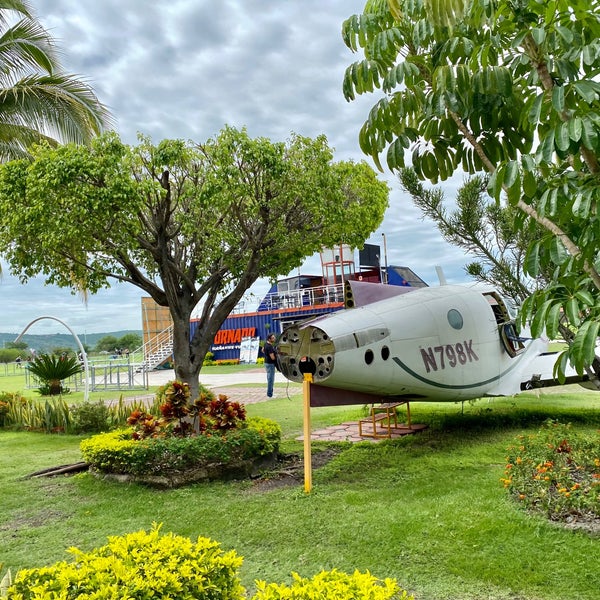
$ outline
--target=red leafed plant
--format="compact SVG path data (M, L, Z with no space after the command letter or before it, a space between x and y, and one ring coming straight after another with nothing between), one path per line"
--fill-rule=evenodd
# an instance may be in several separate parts
M138 440L149 437L165 437L169 436L184 437L236 428L246 418L246 411L244 406L237 402L230 402L225 395L220 395L216 399L212 394L203 392L193 403L189 403L190 393L188 384L177 381L173 381L160 388L157 394L161 418L138 410L133 412L126 423L134 428L133 438Z

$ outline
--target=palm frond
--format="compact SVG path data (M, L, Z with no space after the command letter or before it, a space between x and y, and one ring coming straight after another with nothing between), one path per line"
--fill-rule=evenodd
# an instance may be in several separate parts
M0 71L6 73L14 70L25 73L42 71L50 74L59 68L58 51L49 33L36 21L25 19L4 31L0 37Z

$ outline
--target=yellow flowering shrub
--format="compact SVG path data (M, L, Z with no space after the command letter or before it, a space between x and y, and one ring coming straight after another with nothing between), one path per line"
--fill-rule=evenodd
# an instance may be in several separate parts
M246 594L236 573L244 560L233 551L223 552L217 542L199 536L196 543L187 538L170 534L160 535L159 526L154 525L150 532L141 531L120 537L110 537L107 545L87 553L72 547L69 552L74 555L74 562L61 562L49 567L22 570L17 573L4 598L12 600L46 600L50 598L65 600L141 599L154 598L168 599L201 598L220 600L240 600Z
M264 581L256 581L257 593L253 596L252 600L380 600L413 600L413 596L409 596L406 591L402 590L394 579L387 578L383 580L377 578L368 572L364 573L356 571L352 574L348 574L335 570L329 571L324 571L316 575L311 579L300 577L297 573L293 573L293 582L291 586L281 585L273 583L268 584Z

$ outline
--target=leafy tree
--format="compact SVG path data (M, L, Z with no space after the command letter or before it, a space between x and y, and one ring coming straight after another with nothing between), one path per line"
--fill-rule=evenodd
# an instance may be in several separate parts
M600 84L596 78L600 67L600 0L373 0L367 3L363 14L350 17L343 25L344 42L354 51L361 49L365 56L347 69L344 81L346 99L381 88L382 95L370 112L359 134L360 147L378 163L384 151L389 169L403 168L408 157L420 179L444 180L459 170L490 175L489 191L498 202L504 199L521 213L531 239L525 267L533 278L544 272L552 273L552 283L529 296L522 309L522 320L531 319L534 336L545 330L554 337L565 318L574 338L558 367L562 373L569 359L581 375L586 371L598 383L600 364L594 352L600 326L600 229L598 225L600 126Z
M122 349L128 349L131 351L135 350L141 347L143 343L143 340L141 335L134 333L128 333L119 338L118 343L118 347Z
M62 71L58 57L58 52L53 39L35 18L30 7L30 2L23 0L0 0L0 161L26 156L32 144L45 140L49 143L64 142L87 142L111 122L107 110L99 101L87 83Z
M4 347L7 348L12 349L27 350L28 346L27 342L22 342L24 341L19 342L9 341L4 343Z
M119 347L119 340L116 336L112 335L104 336L98 340L95 347L95 351L100 352L112 352Z
M465 266L466 272L477 281L491 285L500 290L505 297L512 299L515 305L520 305L545 280L529 278L524 272L525 253L529 240L528 232L519 229L515 221L519 215L513 207L499 205L487 193L487 178L482 176L471 177L459 188L454 209L447 209L444 193L440 187L426 189L412 168L401 168L398 172L398 178L404 190L411 195L413 201L425 216L434 222L444 239L453 245L464 249L466 253L478 259Z
M41 354L28 363L27 367L31 373L37 377L43 384L40 389L44 395L59 395L65 391L62 385L62 381L82 371L82 366L76 357L52 354Z
M88 146L39 147L32 162L17 161L0 166L0 243L9 265L24 279L44 272L48 283L93 292L109 284L110 278L137 285L160 305L169 307L174 326L174 356L177 379L189 384L194 399L198 394L198 377L205 355L218 329L246 291L259 277L277 277L300 265L305 258L324 246L345 243L357 248L380 223L388 202L388 188L366 163L332 162L332 153L324 136L312 139L294 135L285 143L274 143L265 138L251 139L245 132L228 127L202 145L167 139L155 146L145 137L137 147L124 146L115 134L102 135ZM200 305L200 324L191 340L189 322L194 307Z

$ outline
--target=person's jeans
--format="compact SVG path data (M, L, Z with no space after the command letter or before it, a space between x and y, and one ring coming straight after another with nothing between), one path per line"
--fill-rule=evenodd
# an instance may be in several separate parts
M265 363L265 367L267 376L267 396L272 398L273 394L273 390L275 375L275 364L271 363Z

